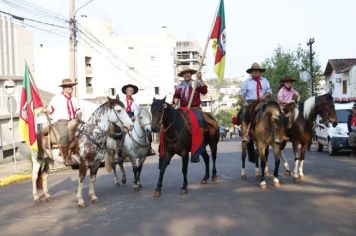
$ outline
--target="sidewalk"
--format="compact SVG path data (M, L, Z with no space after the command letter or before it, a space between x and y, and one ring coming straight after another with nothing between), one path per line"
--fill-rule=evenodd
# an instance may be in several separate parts
M18 151L16 154L16 167L18 168L15 168L15 163L13 159L13 157L9 157L4 160L0 161L0 187L8 185L22 181L33 178L32 177L32 162L30 158L30 154L23 154ZM61 170L69 167L65 167L63 164L55 162L54 166L50 165L50 171L52 172L57 170Z

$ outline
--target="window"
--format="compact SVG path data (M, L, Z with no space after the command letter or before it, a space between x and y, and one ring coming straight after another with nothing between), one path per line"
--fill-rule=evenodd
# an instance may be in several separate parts
M345 80L342 81L342 86L343 94L346 94L347 92L347 81Z
M130 50L134 50L134 47L133 46L129 46L128 49Z
M135 70L135 67L129 67L129 70Z
M159 87L154 87L155 91L155 95L159 95Z
M114 88L110 88L110 92L111 96L115 96L116 92L116 89Z

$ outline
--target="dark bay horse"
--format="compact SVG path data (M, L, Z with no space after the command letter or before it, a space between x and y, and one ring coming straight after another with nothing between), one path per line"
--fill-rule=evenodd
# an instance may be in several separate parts
M257 147L256 153L255 155L251 149L249 155L251 154L256 156L255 162L258 162L259 159L261 163L260 189L264 189L267 187L265 179L266 168L268 151L268 147L272 146L274 154L275 160L275 166L273 174L273 186L280 187L278 175L280 162L281 147L281 143L275 143L275 135L278 135L278 137L282 137L286 130L287 125L287 121L286 117L282 112L277 102L269 101L262 105L260 113L255 119L255 123L251 127L250 131L250 135L251 139L255 142Z
M165 102L165 98L161 100L154 98L151 108L152 119L151 130L154 132L158 132L162 129L164 129L164 143L160 143L160 145L164 145L164 156L159 158L159 168L160 172L158 181L154 196L159 197L161 193L163 178L166 168L175 154L181 156L182 160L183 185L181 189L181 194L187 194L187 188L188 184L187 177L187 171L189 160L189 153L191 149L191 143L192 139L190 130L185 123L187 122L181 112L177 110L172 106ZM209 155L205 149L206 145L209 145L212 153L213 166L212 175L212 180L216 182L216 169L215 165L217 150L217 145L219 141L219 130L217 129L214 136L212 137L208 134L204 134L204 150L201 154L204 160L205 166L205 174L201 183L206 183L209 176Z
M287 131L287 135L292 143L294 155L295 165L293 173L294 181L297 181L297 179L304 180L303 166L306 151L311 140L312 139L314 122L317 115L320 115L321 119L326 122L331 122L334 128L337 124L337 118L333 98L330 93L328 93L323 95L310 97L304 102L300 104L299 112L291 126ZM282 151L285 147L286 143L282 143ZM289 109L286 106L285 109Z

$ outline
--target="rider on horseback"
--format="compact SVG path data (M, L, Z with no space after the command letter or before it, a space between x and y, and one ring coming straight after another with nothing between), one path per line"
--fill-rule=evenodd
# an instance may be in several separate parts
M267 101L270 97L272 93L269 82L265 77L261 77L261 73L265 72L265 69L261 68L258 63L253 63L251 67L245 71L251 75L242 85L240 93L240 98L243 103L243 107L240 119L241 120L242 138L242 142L249 142L249 132L251 124L254 122L255 114L261 107L261 104ZM275 142L280 143L281 141L277 135L275 135Z
M200 94L206 95L208 91L208 86L205 84L199 71L197 74L197 70L186 67L178 74L179 77L183 77L184 80L176 87L173 97L173 103L177 106L184 107L188 107L189 101L191 95L193 90L193 86L192 75L196 74L197 79L197 83L195 91L192 99L191 108L195 114L198 120L200 128L200 132L204 137L204 129L206 126L206 122L211 126L218 130L218 124L207 116L206 114L201 111L201 103ZM199 162L199 155L191 158L192 162ZM209 128L210 136L214 135L213 131L210 132Z
M138 110L139 106L138 105L134 100L132 96L138 92L138 87L132 84L127 84L122 87L122 93L126 95L126 97L123 103L125 107L126 111L131 119L134 121L135 120L137 115L138 115ZM147 156L151 156L156 154L153 150L151 146L152 140L152 135L150 134L149 133L148 138L150 143L149 148L147 155ZM121 156L122 152L121 147L118 147L118 155ZM118 130L116 131L120 133L122 132L120 128L119 127L114 127Z
M295 96L295 102L299 102L300 101L300 97L299 92L292 88L292 83L296 81L292 76L288 76L287 74L280 82L281 84L280 89L277 96L278 102L281 105L282 109L284 105L290 103L294 102L293 99Z
M44 112L48 115L53 122L53 126L59 134L59 141L62 155L66 165L71 165L75 163L69 153L69 145L73 140L75 131L81 119L82 115L78 102L76 98L72 96L73 88L77 83L72 81L71 79L63 79L59 87L62 87L63 91L52 98L48 106L44 108ZM43 130L42 135L46 136L50 133L50 128L48 128Z

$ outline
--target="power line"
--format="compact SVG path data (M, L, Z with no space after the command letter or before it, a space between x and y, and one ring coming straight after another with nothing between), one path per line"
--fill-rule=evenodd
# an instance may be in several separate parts
M13 19L22 21L26 20L38 23L47 25L61 28L67 28L67 27L60 25L58 25L50 23L37 20L31 18L23 17L16 15L13 14L8 12L0 11L0 13L7 14L5 15L10 15Z

